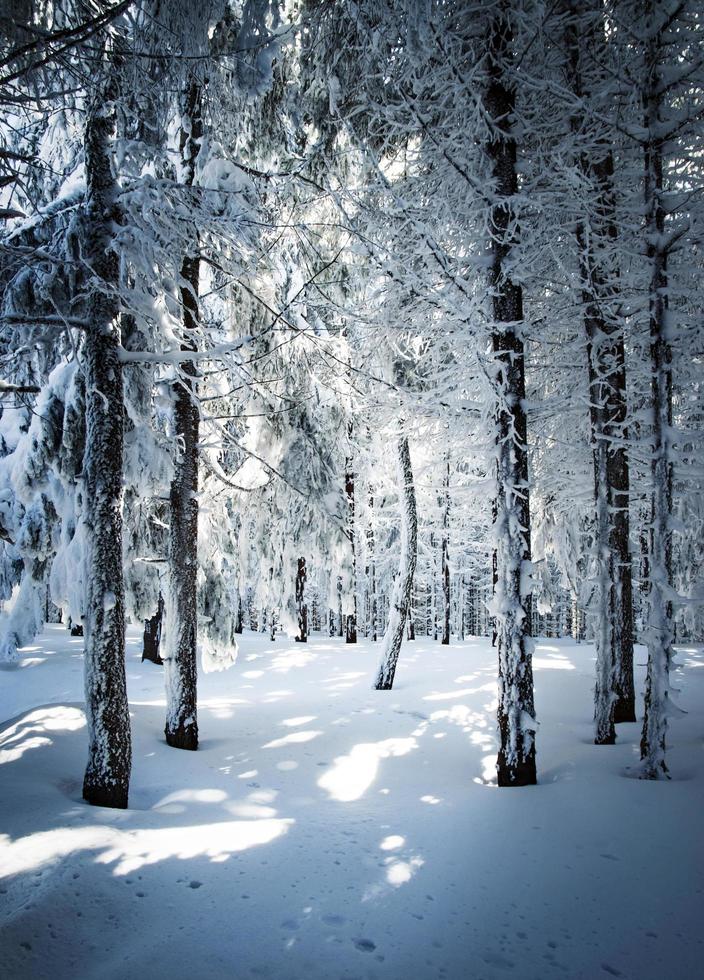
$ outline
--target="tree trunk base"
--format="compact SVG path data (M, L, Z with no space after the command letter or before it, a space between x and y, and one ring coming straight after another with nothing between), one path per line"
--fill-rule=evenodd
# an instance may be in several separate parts
M185 728L181 726L175 730L165 729L165 736L167 744L171 747L195 752L198 748L198 733L196 725Z
M614 714L614 720L615 724L634 722L638 721L636 720L635 699L620 699L615 703Z
M348 644L357 642L357 633L356 618L348 614L346 622L345 637Z
M661 765L643 764L639 776L640 780L670 780L671 778L669 771L663 762Z
M383 681L379 682L375 685L375 690L392 690L393 681Z
M128 788L125 786L103 786L84 780L82 796L87 803L93 806L98 806L107 808L124 809L128 809Z
M594 745L612 745L616 743L616 737L615 733L612 735L596 736L594 739Z
M535 754L533 749L527 758L516 764L508 765L499 753L497 765L498 787L519 787L537 784L537 778Z

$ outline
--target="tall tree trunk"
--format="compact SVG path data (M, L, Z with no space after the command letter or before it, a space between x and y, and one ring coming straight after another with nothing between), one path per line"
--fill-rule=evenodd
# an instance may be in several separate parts
M367 534L369 564L368 577L370 597L370 630L373 642L377 642L378 617L376 579L376 567L375 540L373 520L374 496L370 488L369 501L370 516Z
M449 556L449 518L450 498L449 489L450 469L449 454L446 460L446 469L443 481L443 494L442 498L443 514L441 548L441 572L443 599L442 644L449 645L450 641L450 616L451 608L450 585Z
M595 699L595 744L614 743L616 721L635 721L635 699L633 673L633 616L632 575L629 539L629 466L625 448L627 408L623 324L618 308L620 290L618 267L613 254L619 236L614 215L613 156L605 138L598 138L590 154L582 153L578 162L593 201L592 212L578 225L576 235L579 250L584 329L587 343L595 502L594 553L597 566L596 587L595 642L597 659ZM581 52L585 43L592 50L603 30L603 11L593 0L569 0L573 15L567 30L570 76L574 93L581 99L589 96L589 73L583 69ZM574 117L571 124L575 133L582 129L583 119Z
M295 639L298 642L307 642L308 636L308 609L305 596L305 586L307 578L306 562L304 557L300 557L298 560L295 592L299 632Z
M493 548L492 557L492 595L495 595L498 585L498 567L497 563L498 559L497 550ZM490 618L491 626L491 639L492 647L496 647L498 639L496 616L492 615ZM496 528L498 515L497 504L497 498L492 499L492 525ZM478 635L478 622L477 629L473 631L473 635Z
M89 740L89 756L83 784L83 798L92 805L127 808L131 763L131 735L125 671L125 619L122 538L122 481L124 434L124 406L122 368L119 357L120 340L118 303L119 261L111 246L113 223L117 220L116 185L111 170L110 143L114 130L114 112L104 110L115 92L105 93L89 105L84 140L87 189L85 215L85 255L100 286L92 291L89 301L88 324L83 348L86 396L86 446L83 465L86 538L85 690Z
M357 593L356 570L355 523L355 480L351 459L346 459L345 490L348 508L348 520L347 535L350 543L352 558L352 592L353 612L348 614L345 619L345 629L346 643L357 643Z
M399 439L397 446L397 459L399 494L399 501L401 512L401 549L398 574L395 580L388 621L382 643L380 663L374 686L378 690L391 690L403 638L407 614L410 606L413 582L417 558L417 515L415 491L408 439L404 436Z
M648 4L651 33L646 48L645 125L648 135L645 145L645 225L647 254L651 269L649 308L652 425L651 481L652 489L649 558L647 641L648 659L645 693L645 710L641 741L642 772L646 778L660 778L667 775L665 749L670 697L669 675L672 655L673 627L672 530L672 456L670 443L672 422L672 355L668 337L668 285L663 170L663 144L661 110L662 75L660 66L664 30L651 30L655 14L655 4Z
M639 621L638 625L640 642L643 642L646 633L648 601L648 584L650 576L649 545L649 529L651 510L650 501L644 499L639 504L638 508L639 518L639 568L638 599ZM643 438L641 425L636 433L636 441L639 442Z
M522 336L523 307L521 287L510 278L510 258L517 234L512 205L517 195L516 144L511 132L515 95L507 80L506 69L510 65L512 37L505 3L492 23L488 55L489 82L484 104L494 132L486 148L492 167L496 203L491 206L490 223L492 260L490 279L493 302L494 331L492 339L496 370L496 492L495 505L496 579L493 608L496 624L499 670L498 722L500 738L497 768L499 786L522 786L536 783L534 700L533 687L528 576L530 565L530 529L524 347Z
M166 608L166 639L164 655L167 707L165 733L167 743L174 748L196 750L198 745L197 702L197 613L198 465L199 407L196 398L196 363L187 360L181 366L181 374L175 393L174 424L178 447L170 493L169 569ZM183 312L184 338L181 345L182 351L195 351L199 317L198 302L200 267L199 247L196 240L192 253L183 257L181 269L181 300ZM185 185L192 186L195 174L195 161L202 136L202 90L199 82L193 81L188 88L184 115L188 123L180 132Z

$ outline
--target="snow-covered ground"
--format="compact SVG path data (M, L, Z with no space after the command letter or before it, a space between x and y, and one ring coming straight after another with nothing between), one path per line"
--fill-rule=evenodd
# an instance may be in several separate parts
M621 726L616 747L592 745L593 649L567 641L538 641L534 664L538 716L539 787L498 790L494 784L495 654L483 638L444 647L423 641L404 645L393 692L370 691L377 653L370 643L347 648L339 639L315 638L308 646L244 634L239 662L228 673L201 676L199 716L202 748L197 754L168 749L162 739L164 707L161 668L141 662L137 632L130 631L128 671L134 746L131 809L123 812L92 809L80 801L87 737L82 709L82 642L53 625L24 653L18 667L0 672L0 976L4 978L220 978L458 978L626 978L664 980L701 976L704 959L704 834L704 654L682 648L679 703L689 714L672 722L669 755L674 780L655 784L626 777L638 758L639 725ZM644 652L638 650L638 681L642 687Z

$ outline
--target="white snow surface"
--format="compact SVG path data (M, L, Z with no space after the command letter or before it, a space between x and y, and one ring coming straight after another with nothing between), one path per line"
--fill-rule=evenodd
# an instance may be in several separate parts
M163 669L141 660L138 630L128 631L128 687L132 714L134 757L129 811L101 810L82 803L81 786L87 743L83 705L82 639L70 637L63 626L50 626L0 676L0 976L8 978L281 978L380 978L467 980L625 977L638 980L701 976L704 869L701 823L704 800L704 654L700 648L680 647L679 702L688 713L669 727L671 782L628 779L637 766L640 725L619 726L617 746L592 745L593 646L553 640L536 640L535 669L539 787L499 790L494 783L496 683L495 653L484 638L444 647L425 640L404 643L393 692L370 691L378 654L370 642L347 647L341 640L316 636L306 645L245 632L237 665L228 673L200 675L200 749L196 754L167 748L164 742ZM645 652L637 647L638 687L642 690Z

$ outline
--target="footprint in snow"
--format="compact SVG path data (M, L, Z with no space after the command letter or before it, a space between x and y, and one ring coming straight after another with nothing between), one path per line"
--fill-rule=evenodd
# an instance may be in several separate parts
M202 882L196 880L192 880L189 884L190 889L197 889L201 887L202 886Z
M345 920L344 917L336 914L326 914L321 917L321 920L324 924L333 926L340 925L344 924Z
M354 944L357 949L361 951L368 952L373 952L376 948L376 944L370 940L365 938L362 938L354 940Z

